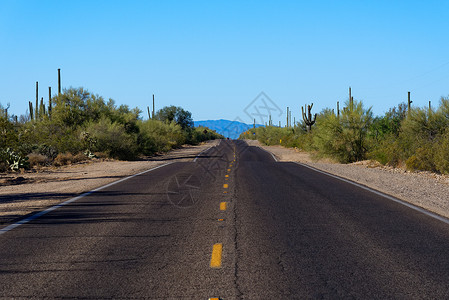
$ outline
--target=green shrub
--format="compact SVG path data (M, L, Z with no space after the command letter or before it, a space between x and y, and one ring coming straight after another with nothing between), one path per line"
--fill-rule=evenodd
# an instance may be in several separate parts
M116 122L111 122L111 120L104 117L98 121L88 124L84 131L89 133L90 137L95 140L92 151L95 152L106 152L110 157L127 160L131 160L136 158L138 154L137 143L134 136L127 133L123 125Z
M187 132L187 136L186 143L194 145L196 145L200 143L208 140L212 140L220 138L224 138L223 136L208 128L200 126L200 127L191 128L186 131Z
M161 152L165 152L175 148L179 147L185 143L187 134L182 130L181 126L174 123L175 122L167 123L157 120L148 120L143 122L139 122L138 124L140 131L138 140L138 144L141 152L146 155L151 155L155 153Z
M343 163L347 163L365 159L368 151L368 133L372 120L372 114L371 109L364 109L362 102L354 101L353 110L347 109L342 112L339 118L332 113L328 113L317 120L317 127L314 136L314 143L318 150L320 155L333 158ZM349 103L346 104L349 108Z
M406 167L411 170L419 170L436 171L435 165L434 162L432 148L430 147L421 147L416 150L414 154L409 157L406 161Z
M446 131L434 145L433 150L434 148L434 159L435 169L439 172L445 174L449 174L449 127Z

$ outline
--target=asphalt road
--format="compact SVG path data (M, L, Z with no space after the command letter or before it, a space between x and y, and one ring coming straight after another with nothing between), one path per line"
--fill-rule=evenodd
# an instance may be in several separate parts
M203 299L218 297L222 299L239 299L372 298L382 299L449 298L449 225L426 215L361 188L294 163L277 163L271 154L240 141L222 141L220 145L202 153L194 162L184 163L175 162L102 189L56 209L11 230L0 232L0 298L108 298Z

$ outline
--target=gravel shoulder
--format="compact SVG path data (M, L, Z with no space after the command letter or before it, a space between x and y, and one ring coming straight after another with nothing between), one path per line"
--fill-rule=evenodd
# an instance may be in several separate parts
M135 161L105 161L97 160L56 168L44 168L38 171L19 173L6 173L0 174L0 225L9 223L28 214L41 210L47 207L55 205L80 194L123 178L164 164L171 161L182 162L192 161L199 153L212 146L218 144L217 139L197 146L183 146L164 155L152 157L145 160Z
M281 146L268 146L262 145L257 141L251 140L247 140L248 144L260 147L272 153L281 161L299 162L315 168L350 180L377 190L445 217L449 219L449 176L440 175L428 172L410 172L402 169L386 167L372 161L366 161L350 164L339 164L328 160L314 161L308 153L299 151L291 148L285 148Z

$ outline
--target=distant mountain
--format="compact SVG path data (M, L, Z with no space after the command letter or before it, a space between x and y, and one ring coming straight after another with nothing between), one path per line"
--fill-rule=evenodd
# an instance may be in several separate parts
M197 127L201 126L209 128L216 131L216 132L221 134L227 138L236 139L240 136L240 134L244 132L253 127L253 125L251 125L237 121L232 121L220 119L221 120L212 120L198 121L194 121L194 126ZM262 125L256 124L256 128Z

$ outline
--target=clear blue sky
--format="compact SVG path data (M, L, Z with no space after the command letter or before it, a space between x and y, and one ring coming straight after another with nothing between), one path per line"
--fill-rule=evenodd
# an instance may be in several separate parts
M0 6L0 102L4 107L9 101L11 113L20 115L26 113L28 100L35 100L35 82L39 81L41 95L48 102L48 86L57 91L57 69L61 67L63 87L83 87L94 93L143 110L151 103L151 94L156 94L156 108L171 104L180 106L192 112L194 120L240 118L246 122L244 109L262 90L284 111L284 115L273 120L285 122L285 107L289 106L298 121L301 106L312 101L316 112L326 107L334 108L337 102L347 100L350 85L355 99L363 100L366 106L372 106L375 114L379 116L390 108L407 99L407 91L411 91L413 105L425 107L430 99L435 106L442 96L449 96L449 1L171 1L44 1L18 1L1 0Z

